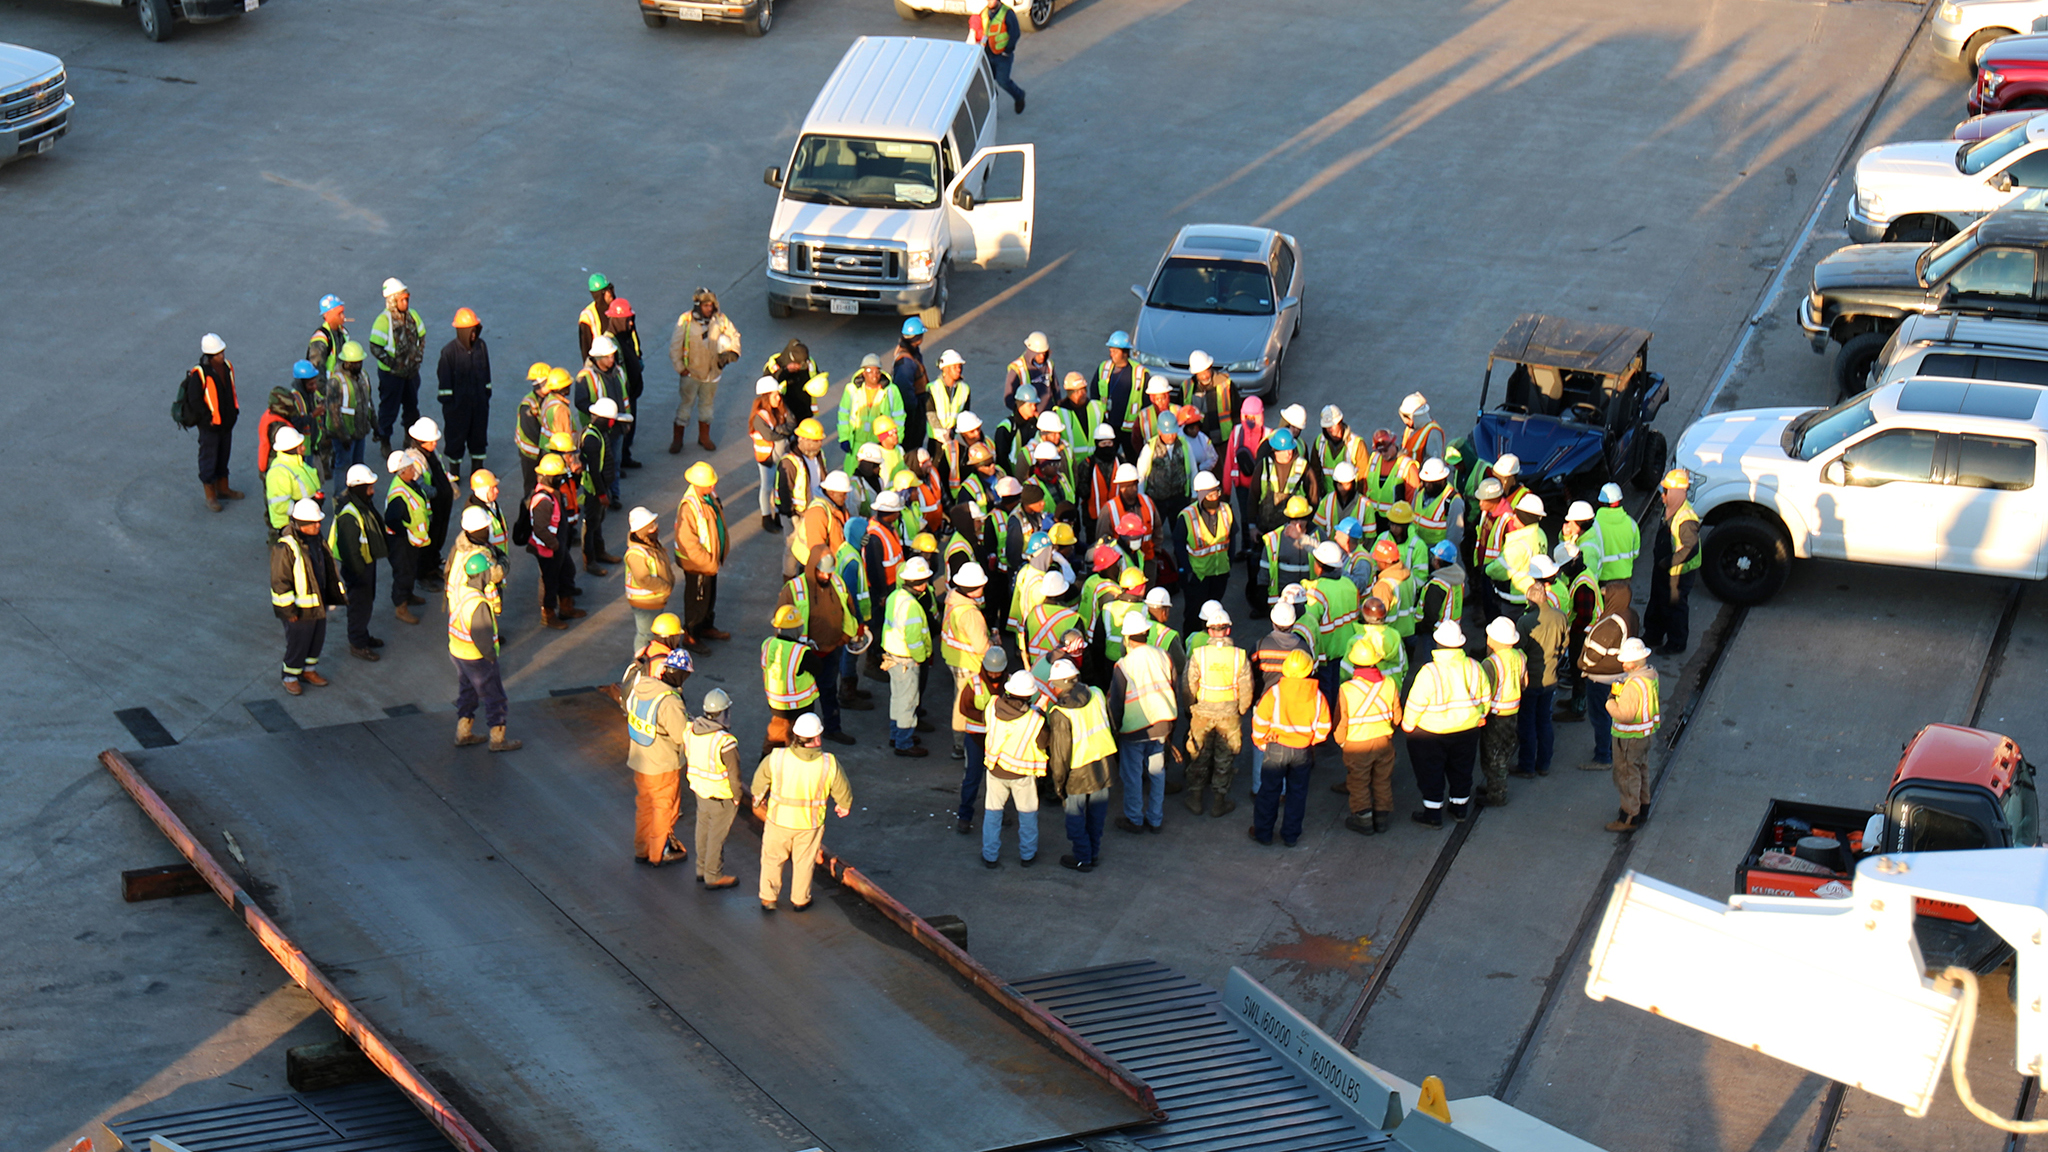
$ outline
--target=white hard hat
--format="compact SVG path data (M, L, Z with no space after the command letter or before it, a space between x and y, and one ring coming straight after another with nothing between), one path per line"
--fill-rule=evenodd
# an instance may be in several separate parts
M1116 431L1109 423L1098 423L1093 430L1093 439L1098 441L1103 440L1113 440L1118 436Z
M1153 587L1146 593L1145 602L1150 607L1170 607L1172 602L1171 594L1164 587Z
M1399 407L1399 414L1403 416L1412 416L1428 410L1428 402L1423 394L1417 392L1410 394L1404 398Z
M1323 406L1319 418L1320 427L1324 429L1330 429L1344 421L1344 414L1338 406L1334 404Z
M1198 472L1193 482L1193 490L1198 493L1214 490L1220 487L1219 483L1214 475L1206 470Z
M1273 605L1269 613L1269 620L1276 629L1284 630L1292 627L1297 619L1296 613L1291 605L1283 601Z
M903 501L900 491L889 489L881 492L876 496L873 502L874 511L878 513L897 513L903 510Z
M274 438L274 445L277 450L284 451L296 450L305 443L303 435L294 428L287 426L279 429Z
M1307 600L1306 590L1299 582L1289 584L1282 588L1281 595L1283 600L1293 606L1297 606L1297 616L1299 612L1299 606L1306 604Z
M702 701L702 710L706 713L721 713L729 710L731 703L731 698L724 689L714 688L705 694Z
M1305 407L1299 404L1291 404L1282 409L1282 417L1289 424L1298 429L1305 429L1307 416Z
M940 367L964 364L964 357L953 349L946 349L941 354L938 361Z
M823 731L822 721L815 712L806 712L795 720L791 728L792 734L797 737L806 739L820 736Z
M1528 574L1535 579L1548 579L1556 575L1559 570L1558 565L1553 558L1539 553L1531 558L1527 568Z
M1056 682L1078 678L1079 670L1071 660L1063 659L1052 663L1048 673L1048 680Z
M999 646L992 645L983 653L980 664L982 671L993 674L1000 674L1007 666L1007 657L1005 651Z
M1055 412L1049 410L1041 413L1037 418L1036 427L1040 431L1060 432L1064 430L1064 420Z
M1004 498L1021 495L1023 491L1023 485L1016 477L1004 476L997 481L996 488L996 493L998 497Z
M461 530L465 532L482 530L488 528L492 522L489 512L480 506L470 505L464 509L460 522Z
M1334 568L1342 565L1344 557L1341 548L1333 541L1326 540L1317 544L1313 552L1313 557L1316 562L1327 568Z
M1058 447L1048 442L1040 441L1033 446L1031 457L1034 461L1055 460L1059 459L1060 455Z
M1049 345L1047 338L1042 332L1034 331L1025 338L1025 345L1028 350L1034 353L1043 353L1048 351Z
M637 532L658 521L656 515L650 510L643 506L633 508L628 515L628 521L629 531Z
M1431 482L1447 479L1450 475L1448 465L1440 458L1432 457L1422 464L1419 471L1419 478L1424 482Z
M957 417L955 426L960 431L964 432L976 430L984 426L981 418L975 413L971 411L963 411Z
M1066 576L1058 570L1048 570L1039 585L1041 592L1047 597L1054 597L1062 595L1069 590L1070 584Z
M408 450L401 449L392 451L387 458L387 469L394 474L398 473L412 466L412 455Z
M971 519L979 521L985 519L987 513L983 504L979 501L969 501L967 505L969 510Z
M1544 503L1540 497L1532 492L1525 492L1515 504L1516 511L1525 512L1537 517L1542 517L1547 514Z
M1569 521L1592 521L1595 515L1591 505L1582 500L1575 500L1567 508L1565 519Z
M1036 691L1036 682L1029 670L1021 669L1009 675L1004 686L1006 693L1013 696L1028 697Z
M1217 600L1207 600L1201 606L1197 615L1206 626L1228 626L1231 622L1231 617L1225 608Z
M310 498L303 498L296 501L291 507L291 518L297 521L316 523L322 519L322 512L318 503Z
M952 578L952 584L957 587L984 587L988 583L986 573L978 563L970 561L962 566Z
M610 397L600 397L591 404L590 415L595 418L616 419L619 414L616 402Z
M1621 642L1616 657L1624 664L1648 660L1652 654L1649 648L1639 637L1628 637Z
M862 445L857 452L857 459L862 462L880 463L883 459L883 450L878 443L870 442Z
M421 416L408 428L408 432L414 439L424 442L437 442L440 438L441 434L437 424L430 417Z
M407 286L397 278L393 277L385 280L382 285L381 291L383 296L387 299L398 294L408 292Z
M1512 645L1519 641L1520 635L1513 620L1505 616L1497 616L1486 626L1486 634L1489 639L1501 644Z
M1462 629L1456 621L1445 620L1436 627L1432 634L1432 640L1436 646L1450 648L1462 648L1465 642L1465 638Z
M1612 504L1619 504L1623 498L1622 488L1617 483L1609 482L1602 486L1599 492L1599 498L1603 503Z
M904 563L898 574L899 581L915 582L931 579L933 573L929 564L922 556L913 556Z
M1332 480L1337 483L1351 483L1357 481L1357 469L1348 459L1340 462L1332 469L1331 476Z
M1512 453L1504 453L1495 463L1492 469L1494 475L1503 477L1520 475L1521 463L1518 457Z
M1123 618L1120 628L1121 635L1126 638L1145 635L1150 631L1152 623L1149 617L1137 612L1128 612Z
M598 334L592 341L589 354L593 359L608 355L615 355L618 351L617 343L608 335Z
M365 465L358 463L351 466L346 474L345 481L346 486L352 487L364 485L374 485L378 478L375 472Z
M821 487L826 491L845 493L850 491L850 482L845 472L840 470L833 470L823 478Z
M1188 365L1191 372L1198 373L1210 369L1214 363L1212 356L1204 350L1195 350L1190 354Z
M1137 482L1139 478L1134 464L1127 462L1118 464L1114 477L1114 483Z
M765 376L756 381L755 391L757 396L779 392L779 384L773 377Z
M1171 389L1171 383L1163 377L1155 375L1149 378L1145 391L1148 395L1169 393Z
M221 337L214 333L206 333L199 344L203 354L219 354L225 351L225 345Z

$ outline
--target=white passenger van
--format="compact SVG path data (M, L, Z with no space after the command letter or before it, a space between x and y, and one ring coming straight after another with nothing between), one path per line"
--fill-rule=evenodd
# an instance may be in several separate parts
M764 181L780 190L769 237L768 300L771 316L786 317L795 309L919 316L936 328L947 308L950 273L954 268L1020 268L1029 261L1035 194L1035 152L1032 144L995 146L997 116L993 82L978 44L909 37L862 37L849 48L808 112L786 168L768 168Z

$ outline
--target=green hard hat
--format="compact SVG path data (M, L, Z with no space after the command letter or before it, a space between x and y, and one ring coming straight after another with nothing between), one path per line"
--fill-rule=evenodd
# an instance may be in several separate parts
M340 361L360 363L365 359L365 350L359 342L351 340L344 344L339 354Z
M467 575L474 576L486 574L492 566L492 560L482 552L476 552L469 556L464 565L464 570Z
M592 273L588 280L588 290L592 292L599 291L610 286L611 282L603 273Z

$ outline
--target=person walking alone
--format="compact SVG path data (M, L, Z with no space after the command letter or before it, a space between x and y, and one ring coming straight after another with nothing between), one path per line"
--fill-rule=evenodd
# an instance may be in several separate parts
M1021 39L1021 25L1016 13L1002 0L987 0L985 8L980 12L970 16L968 40L983 45L996 83L1013 97L1015 114L1022 114L1025 110L1026 92L1011 79L1016 46Z

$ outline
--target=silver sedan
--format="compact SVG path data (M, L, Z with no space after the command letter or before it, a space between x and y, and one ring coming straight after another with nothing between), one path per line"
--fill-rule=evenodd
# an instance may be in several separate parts
M1229 374L1240 396L1277 394L1285 353L1299 331L1303 277L1301 254L1296 238L1267 228L1199 223L1182 228L1158 264L1148 285L1131 286L1142 303L1133 331L1134 358L1153 373L1177 382L1189 376L1189 355L1200 349Z

